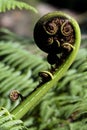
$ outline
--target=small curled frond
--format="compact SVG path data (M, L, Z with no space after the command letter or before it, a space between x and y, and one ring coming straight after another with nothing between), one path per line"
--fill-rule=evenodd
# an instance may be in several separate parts
M22 102L24 98L20 92L16 90L12 90L10 93L10 99L13 101L15 101L19 99L19 96Z
M32 6L27 4L27 3L15 0L0 0L0 12L6 12L8 10L13 10L17 8L19 9L23 9L30 10L36 13L37 13L37 10L33 7Z
M48 71L43 71L39 72L39 75L41 78L42 83L45 83L52 79L53 79L53 75Z

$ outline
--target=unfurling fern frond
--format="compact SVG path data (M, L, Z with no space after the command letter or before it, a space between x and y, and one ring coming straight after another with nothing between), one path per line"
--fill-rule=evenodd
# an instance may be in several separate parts
M18 0L0 0L0 12L6 12L6 10L12 10L13 9L14 11L15 8L24 9L31 10L35 12L36 14L37 12L37 10L33 7L32 6L27 4L27 3L16 1Z
M7 109L6 109L2 107L0 107L0 130L28 130L24 125L22 121L20 120L15 119L15 117L8 112Z

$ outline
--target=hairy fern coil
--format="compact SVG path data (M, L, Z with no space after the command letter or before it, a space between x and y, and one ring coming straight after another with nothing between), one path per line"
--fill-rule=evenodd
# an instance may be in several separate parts
M40 49L47 53L48 53L48 55L47 59L50 64L54 64L56 63L63 62L74 48L75 42L76 44L77 36L77 31L79 27L75 19L74 19L68 15L62 12L56 12L58 11L50 13L49 13L40 18L36 24L34 30L34 38L37 45Z

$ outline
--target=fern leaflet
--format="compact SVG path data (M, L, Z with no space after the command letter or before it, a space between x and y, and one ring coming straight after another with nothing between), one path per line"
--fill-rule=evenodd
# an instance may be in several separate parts
M24 125L22 121L20 120L16 120L15 117L8 112L7 109L6 109L2 107L0 107L0 130L28 130Z
M22 9L31 10L35 12L36 14L37 12L37 10L33 7L32 6L27 4L27 3L16 1L18 0L0 0L0 12L6 12L8 10L14 10L15 8Z

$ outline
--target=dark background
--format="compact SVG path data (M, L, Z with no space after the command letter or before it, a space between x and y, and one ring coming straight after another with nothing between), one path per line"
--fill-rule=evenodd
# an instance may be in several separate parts
M82 13L86 11L87 11L87 0L43 0L41 1L46 2L56 7L60 8L64 8L69 9L78 13Z

